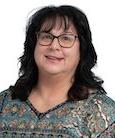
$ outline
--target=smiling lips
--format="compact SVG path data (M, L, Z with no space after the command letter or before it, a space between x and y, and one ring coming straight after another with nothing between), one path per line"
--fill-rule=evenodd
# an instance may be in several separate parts
M47 55L49 56L45 56L46 58L53 61L58 60L59 61L65 58L61 57L53 56Z

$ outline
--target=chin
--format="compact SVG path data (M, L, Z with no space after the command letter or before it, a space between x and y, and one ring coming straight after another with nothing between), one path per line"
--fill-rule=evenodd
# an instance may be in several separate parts
M54 75L62 73L64 71L62 69L51 67L53 68L47 68L49 67L42 69L42 73L43 71L44 73Z
M62 71L56 70L48 70L46 71L48 74L55 75L62 73Z
M65 66L63 65L55 65L45 64L41 66L40 65L38 66L39 72L40 73L45 74L49 74L53 75L63 73L65 69Z

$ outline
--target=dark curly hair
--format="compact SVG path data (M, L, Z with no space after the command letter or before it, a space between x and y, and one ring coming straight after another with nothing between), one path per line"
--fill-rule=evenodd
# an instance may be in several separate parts
M78 37L80 42L80 60L78 66L74 75L75 79L71 88L69 89L68 94L68 99L71 100L82 100L88 98L90 88L91 89L96 90L102 93L106 93L103 87L102 86L103 80L102 80L93 73L91 69L94 67L97 62L97 56L94 48L92 42L92 38L90 29L88 21L86 15L79 9L75 7L67 5L57 6L48 6L41 9L34 13L30 18L27 25L26 30L26 37L24 45L24 51L23 55L18 59L21 64L19 72L19 77L14 86L9 87L12 93L12 98L15 99L17 98L21 100L21 101L25 101L28 97L32 89L36 84L38 80L38 68L35 62L34 57L34 53L35 47L37 40L36 36L36 32L39 32L42 26L45 21L48 21L46 30L49 31L55 26L56 22L56 18L59 17L60 21L60 25L61 25L63 20L65 26L65 30L67 29L69 25L68 21L71 21L74 25L78 33Z

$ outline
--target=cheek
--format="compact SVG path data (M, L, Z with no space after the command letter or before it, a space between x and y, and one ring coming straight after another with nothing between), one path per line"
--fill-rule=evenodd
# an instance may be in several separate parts
M39 50L37 46L35 47L34 56L34 57L36 61L39 57L38 56L39 54Z
M68 49L68 52L67 50L65 54L66 54L68 64L70 64L70 66L76 67L78 65L80 58L80 53L79 46L75 47L71 48L73 49Z
M37 65L38 65L41 59L41 57L42 51L40 47L36 46L35 49L34 54L34 58Z
M79 62L80 58L80 52L78 51L75 52L75 50L71 57L71 63L72 61L71 65L72 63L74 68L75 67L76 68Z
M80 44L79 43L73 47L73 58L76 62L78 65L80 58Z

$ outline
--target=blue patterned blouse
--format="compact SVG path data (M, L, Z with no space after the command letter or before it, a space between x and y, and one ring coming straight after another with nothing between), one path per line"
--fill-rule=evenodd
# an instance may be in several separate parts
M0 93L0 138L115 138L115 102L106 95L95 92L91 93L88 99L83 100L79 101L67 101L58 105L44 113L39 113L30 102L31 101L27 100L23 102L19 100L12 100L10 90L6 90Z

